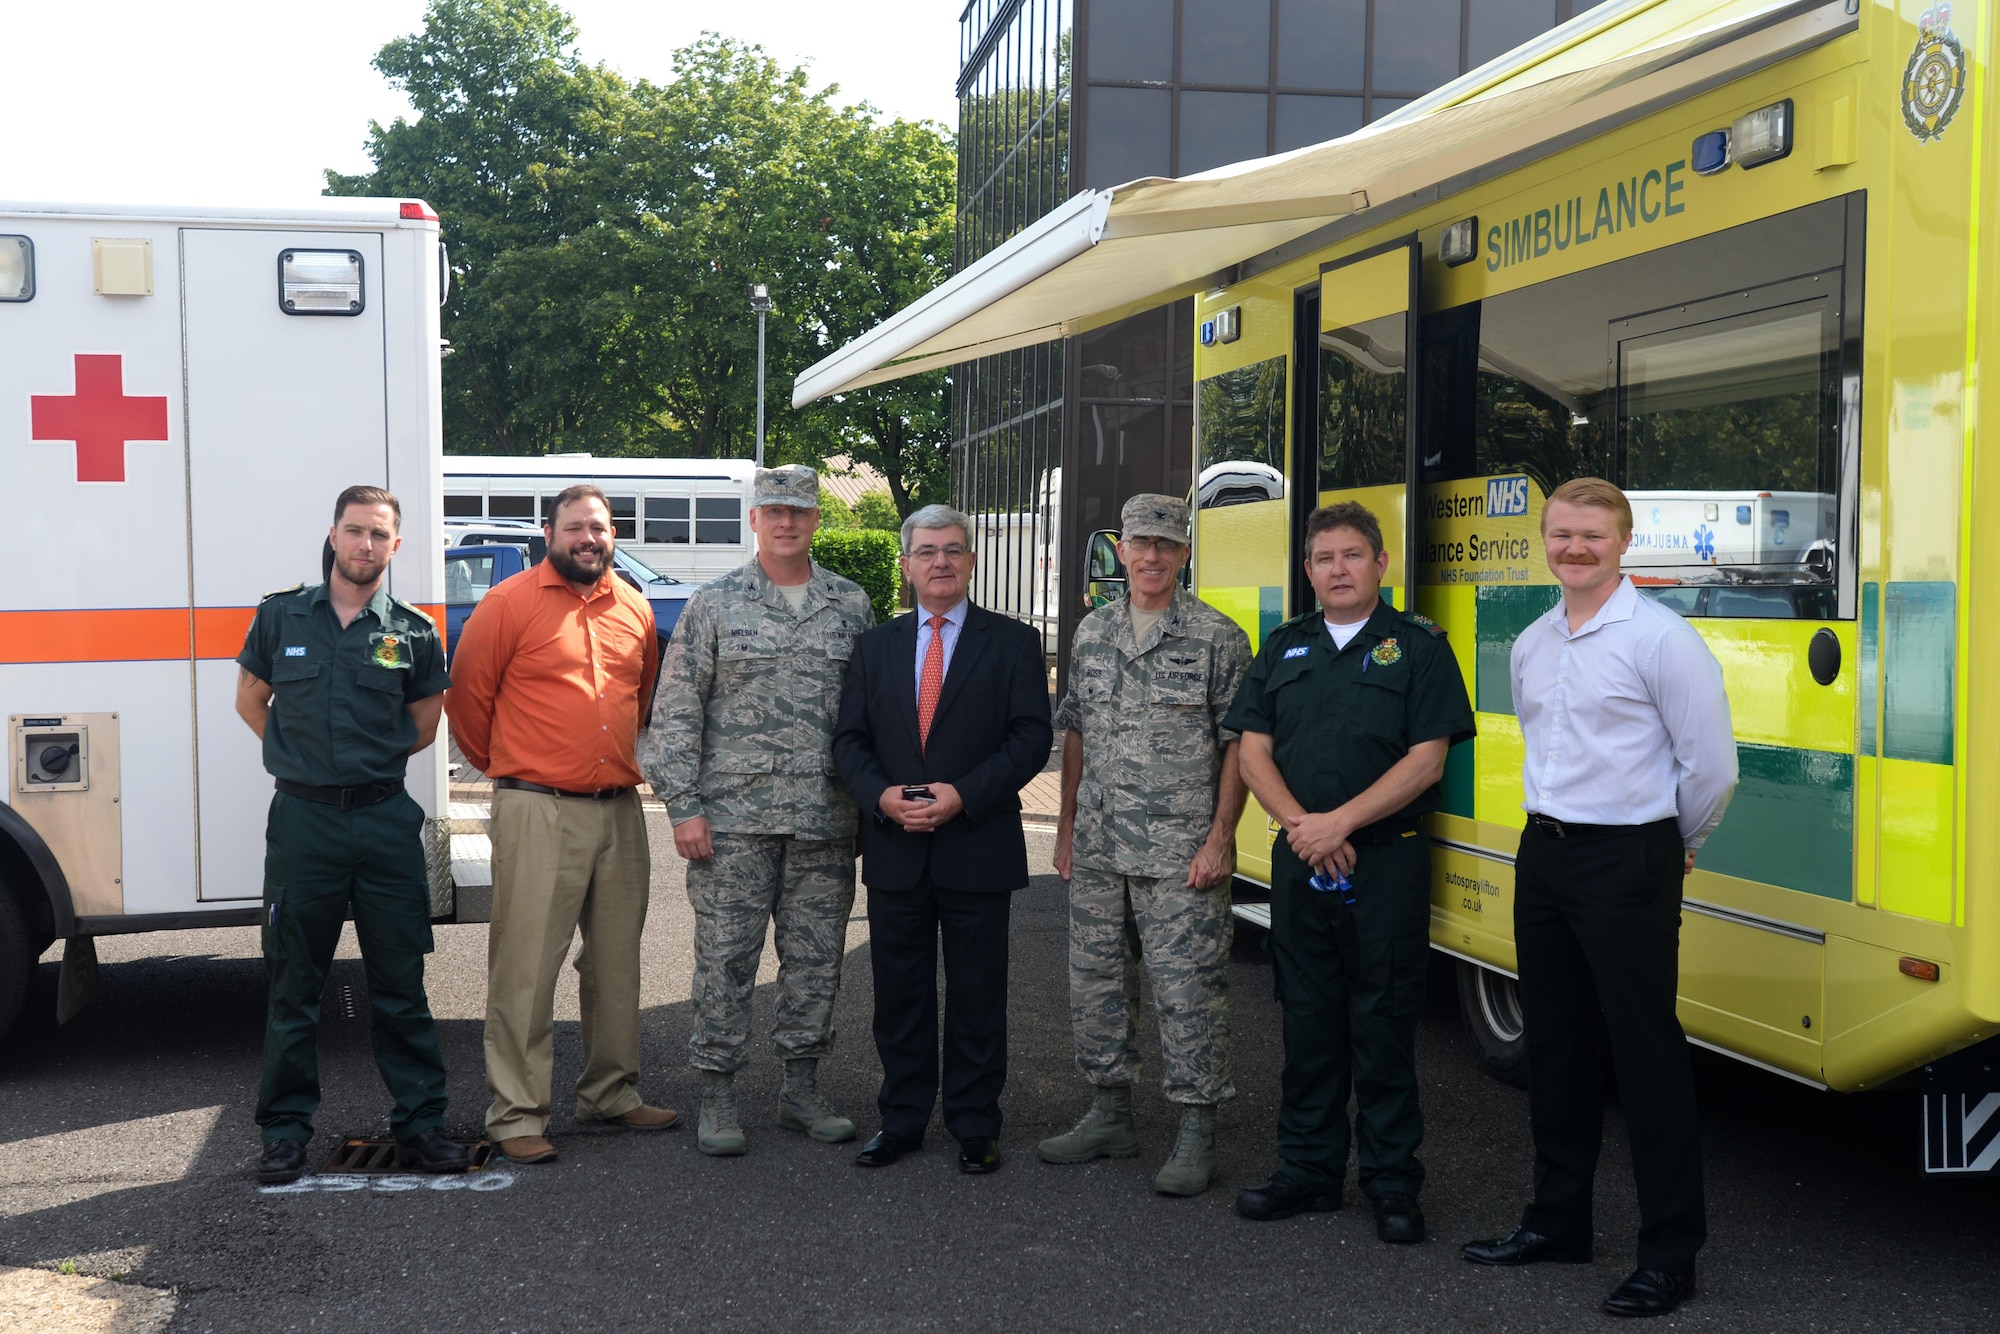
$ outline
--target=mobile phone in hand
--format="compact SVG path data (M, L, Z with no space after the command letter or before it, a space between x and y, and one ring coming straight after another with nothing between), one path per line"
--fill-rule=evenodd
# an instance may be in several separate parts
M935 801L934 792L926 785L905 785L902 790L902 800L907 801Z

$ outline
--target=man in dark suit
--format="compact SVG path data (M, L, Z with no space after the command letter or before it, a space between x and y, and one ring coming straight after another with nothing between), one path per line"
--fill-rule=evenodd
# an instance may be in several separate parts
M867 886L875 1002L873 1031L885 1074L878 1100L882 1128L856 1157L861 1166L883 1166L920 1147L941 1086L945 1125L960 1143L960 1170L978 1175L998 1167L999 1095L1005 1080L1008 935L1011 894L1029 882L1018 791L1041 770L1053 744L1047 678L1039 635L1025 624L969 604L967 593L975 560L967 516L936 504L914 512L902 525L903 572L917 593L919 609L862 634L856 642L833 742L834 763L862 812L863 883ZM935 961L941 936L947 987L941 1082Z

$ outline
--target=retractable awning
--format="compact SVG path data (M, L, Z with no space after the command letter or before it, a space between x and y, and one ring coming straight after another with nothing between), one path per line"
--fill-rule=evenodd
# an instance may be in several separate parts
M1856 27L1847 0L1613 0L1345 138L1180 179L1149 178L1101 191L1081 193L884 323L809 368L794 381L794 408L834 394L1089 330L1215 285L1229 267L1347 218L1415 201L1458 181L1530 158L1799 53Z

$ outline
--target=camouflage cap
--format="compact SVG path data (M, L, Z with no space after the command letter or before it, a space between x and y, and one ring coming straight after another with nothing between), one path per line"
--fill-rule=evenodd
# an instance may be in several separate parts
M751 506L779 505L816 510L820 507L818 477L814 469L801 465L789 465L776 468L756 470Z
M1161 494L1141 493L1125 501L1121 515L1121 539L1146 536L1162 538L1184 545L1189 543L1190 509L1185 500Z

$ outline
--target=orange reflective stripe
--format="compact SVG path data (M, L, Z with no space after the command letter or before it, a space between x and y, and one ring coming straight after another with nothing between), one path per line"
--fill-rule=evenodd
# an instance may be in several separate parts
M241 650L256 609L252 607L105 609L54 611L0 611L0 664L33 664L112 661L233 660ZM443 605L423 605L418 608L432 620L442 639L445 623Z

